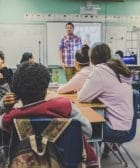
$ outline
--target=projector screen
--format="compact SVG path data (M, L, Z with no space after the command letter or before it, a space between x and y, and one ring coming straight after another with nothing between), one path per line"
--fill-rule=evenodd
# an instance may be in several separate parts
M61 39L66 33L65 26L67 22L48 22L47 25L47 39L47 64L50 65L59 65L59 58L58 54L59 44ZM75 29L74 30L74 34L79 35L77 36L81 37L82 41L83 44L87 44L91 47L95 42L101 42L102 38L102 24L100 23L94 23L90 22L86 23L74 22Z

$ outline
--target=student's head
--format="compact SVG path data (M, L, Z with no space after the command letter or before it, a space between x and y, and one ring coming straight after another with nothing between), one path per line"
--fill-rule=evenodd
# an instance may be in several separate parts
M0 64L3 64L5 61L5 56L3 52L1 50L0 53Z
M28 52L24 52L26 53L23 53L20 63L26 63L24 62L34 63L34 58L32 54L33 53Z
M47 92L48 84L49 86L50 77L49 73L47 69L44 65L36 63L31 64L29 63L22 63L17 69L14 75L13 80L13 90L17 97L22 100L22 101L24 105L27 104L41 100L43 100L45 97Z
M116 59L111 59L111 51L108 45L104 43L99 43L95 45L94 45L91 50L90 56L91 60L91 62L95 65L102 63L105 63L109 68L113 70L116 75L116 76L121 83L120 75L130 78L128 77L131 77L131 72L129 70L120 60Z
M65 26L66 30L68 35L72 35L74 31L74 24L71 22L67 22Z
M92 64L96 65L102 63L106 63L108 59L111 59L111 51L108 45L104 43L96 43L91 49L90 53L90 57Z
M119 50L114 53L117 54L118 54L122 59L124 55L123 51Z
M82 68L86 66L89 66L90 63L88 54L89 48L89 46L85 44L85 45L82 46L81 50L77 50L75 56L75 67L77 71L78 69L78 71Z

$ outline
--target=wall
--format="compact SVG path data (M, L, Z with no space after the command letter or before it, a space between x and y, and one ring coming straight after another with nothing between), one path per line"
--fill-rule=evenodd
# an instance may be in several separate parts
M79 14L80 12L80 7L86 5L86 0L0 0L0 23L9 23L13 24L18 23L22 24L23 23L31 23L31 21L25 21L23 16L27 13L55 13L59 14L63 13L68 14ZM140 1L138 0L126 0L123 2L102 2L97 0L95 1L93 0L94 4L99 4L101 10L99 10L99 14L116 15L123 15L127 16L136 15L140 16ZM122 48L126 48L127 44L123 43L126 39L127 39L125 34L123 35L123 39L124 40L120 39L121 35L118 39L118 33L117 33L116 25L119 27L118 28L118 29L123 31L124 32L125 27L121 25L122 23L119 25L105 23L105 27L109 26L108 27L108 28L103 29L103 40L109 43L113 50L114 53L116 45L116 43L120 44ZM139 35L138 43L140 44L140 37ZM131 42L129 46L129 43L128 45L129 49L131 46ZM112 30L112 34L110 34L111 29ZM41 24L43 23L39 22L37 23ZM139 52L140 54L140 48L139 50L138 48ZM112 26L110 29L110 25ZM112 40L112 36L113 34L113 38ZM44 52L45 54L45 50L44 48ZM126 26L129 27L129 25ZM46 57L46 55L43 56ZM131 27L133 26L132 24ZM127 27L126 30L127 32Z
M27 13L68 13L66 14L75 13L73 14L78 13L79 15L80 7L81 6L85 6L86 4L86 0L0 0L0 21L1 23L6 22L10 23L13 22L18 22L23 23L24 21L24 14ZM98 12L101 14L105 14L126 15L140 15L140 1L136 0L127 0L123 2L95 2L95 4L99 4L101 8L102 9Z

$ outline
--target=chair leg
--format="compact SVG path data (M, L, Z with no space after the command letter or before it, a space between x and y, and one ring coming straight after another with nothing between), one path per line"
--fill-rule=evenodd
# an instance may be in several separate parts
M88 140L88 144L89 142L95 149L97 157L97 161L94 166L98 166L96 167L101 168L101 149L98 141L90 140Z
M125 165L125 167L128 167L128 163L127 162L123 156L119 148L119 145L116 143L114 143L114 145L116 148L119 155L123 161Z
M120 158L114 151L111 145L109 144L111 143L105 142L108 146L112 152L114 156L118 159L118 160L122 165L122 160Z
M95 140L94 145L96 152L96 154L98 158L98 167L101 168L101 150L99 144L99 143L100 142L96 141Z
M135 168L139 168L139 167L132 157L123 145L121 145L121 146L125 152L132 162L135 167Z

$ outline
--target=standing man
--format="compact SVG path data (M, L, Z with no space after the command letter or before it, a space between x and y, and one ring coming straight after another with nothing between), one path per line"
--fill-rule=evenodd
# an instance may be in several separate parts
M59 48L60 63L63 68L64 68L66 76L67 81L68 81L72 78L75 73L76 69L75 71L74 65L75 59L75 55L76 51L81 49L82 45L81 38L77 37L79 36L74 35L74 24L72 22L68 22L65 27L67 32L67 36L66 34L61 40Z

